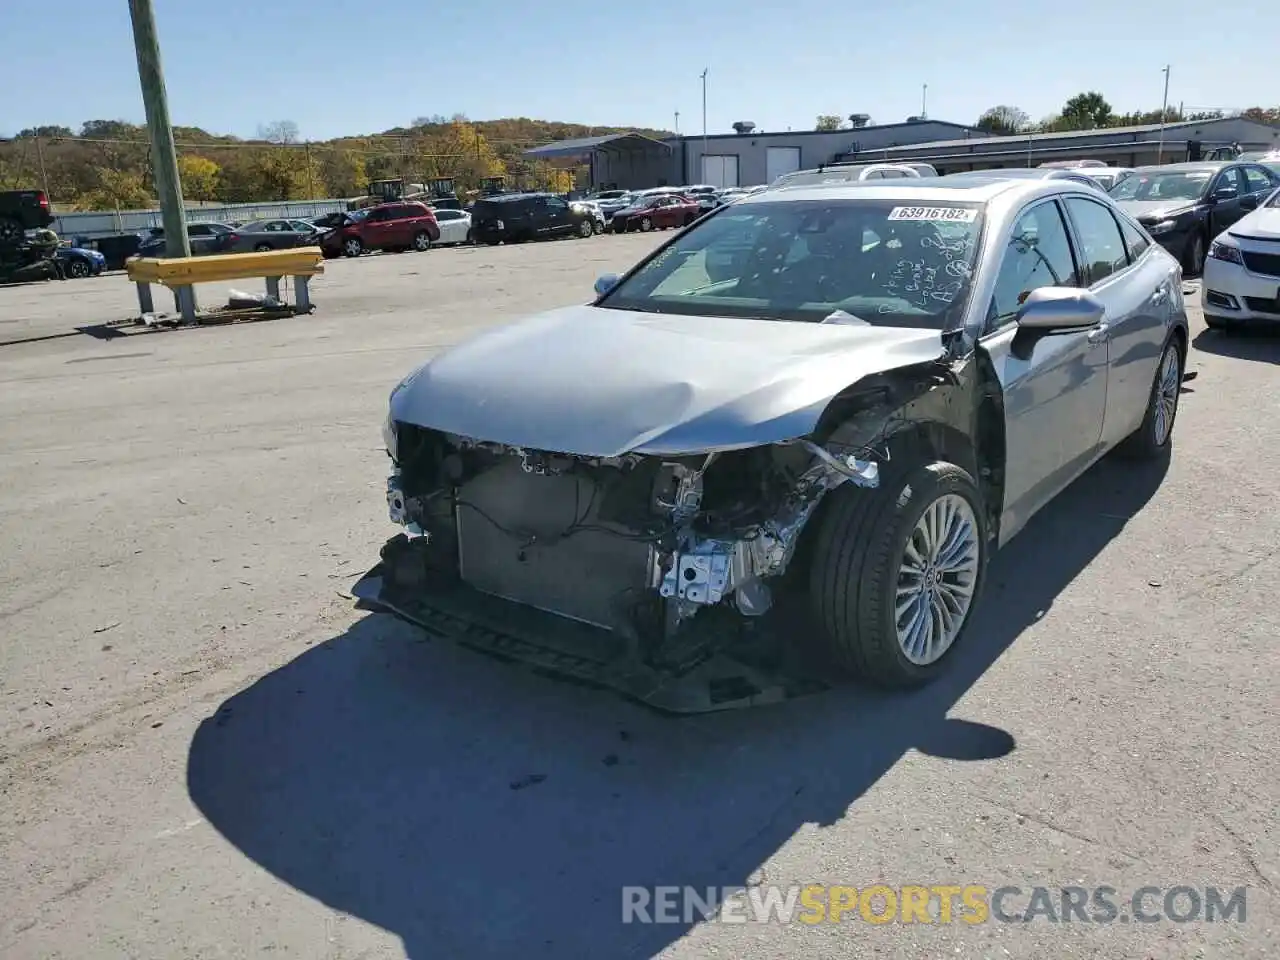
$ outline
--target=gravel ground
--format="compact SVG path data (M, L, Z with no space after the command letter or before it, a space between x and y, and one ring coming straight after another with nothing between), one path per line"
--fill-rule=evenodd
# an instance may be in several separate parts
M389 387L418 361L477 327L588 298L594 275L630 264L654 239L610 236L592 240L372 257L328 264L311 318L101 339L75 331L136 313L133 291L122 276L0 289L0 797L0 957L26 958L435 957L1034 958L1265 958L1280 950L1276 646L1280 617L1269 597L1280 533L1273 478L1280 469L1280 339L1197 334L1168 473L1100 463L998 557L968 651L948 681L903 699L845 690L776 708L673 722L600 693L539 678L423 637L387 617L358 613L341 594L387 538L379 428ZM1113 886L1123 898L1141 886L1249 887L1244 923L1024 923L622 924L622 886L747 884Z

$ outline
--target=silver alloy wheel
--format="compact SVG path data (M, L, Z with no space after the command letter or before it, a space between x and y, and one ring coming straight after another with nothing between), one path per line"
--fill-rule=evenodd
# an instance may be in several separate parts
M578 233L581 238L587 238L593 235L594 229L590 220L581 220L578 229Z
M953 644L969 615L978 577L980 558L979 528L972 506L963 496L952 493L940 496L925 509L905 544L898 575L895 603L895 621L900 648L910 662L919 666L927 666L939 660Z
M359 256L362 251L362 244L357 240L352 239L347 241L344 245L344 251L346 255L352 257Z
M76 259L71 261L68 265L67 271L72 278L82 278L87 277L90 271L87 263L82 260Z
M424 232L414 235L414 246L417 251L422 252L428 250L432 244L429 235Z
M641 231L646 232L650 231L653 227L653 223L651 219L647 217L641 219L640 226Z
M1171 343L1166 349L1161 365L1158 379L1152 400L1154 404L1153 429L1155 446L1163 446L1169 438L1176 414L1181 385L1180 365L1177 348Z

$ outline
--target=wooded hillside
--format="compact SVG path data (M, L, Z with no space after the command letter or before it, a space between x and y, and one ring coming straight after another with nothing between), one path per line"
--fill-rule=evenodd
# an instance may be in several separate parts
M511 184L531 188L565 190L573 188L575 171L562 165L528 160L522 152L530 147L558 140L633 131L656 137L671 136L667 131L640 128L604 127L520 118L476 121L459 115L420 117L407 126L374 134L346 137L320 142L303 141L296 124L285 120L263 125L254 140L214 134L195 127L175 127L184 195L188 201L241 202L359 196L365 193L369 180L399 177L421 183L437 177L455 177L460 190L475 188L482 177L505 176ZM0 189L45 188L59 210L101 210L146 208L155 204L146 127L120 121L90 120L75 129L47 126L24 130L11 140L0 141Z

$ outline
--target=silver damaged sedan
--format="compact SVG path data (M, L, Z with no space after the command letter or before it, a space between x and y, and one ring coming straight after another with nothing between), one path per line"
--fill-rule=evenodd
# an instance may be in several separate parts
M1152 459L1169 453L1189 337L1179 265L1105 195L1074 182L973 176L958 179L802 186L766 191L723 207L664 243L625 275L600 277L593 303L546 312L476 337L435 357L395 386L383 432L393 468L386 492L392 521L403 527L353 592L367 605L396 612L438 635L561 675L604 685L668 711L694 712L768 701L840 674L891 687L924 685L958 657L992 551L1007 543L1051 499L1109 450Z

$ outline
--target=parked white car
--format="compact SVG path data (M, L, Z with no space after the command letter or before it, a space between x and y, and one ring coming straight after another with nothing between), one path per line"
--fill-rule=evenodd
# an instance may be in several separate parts
M459 210L437 209L435 214L440 230L439 244L460 244L470 242L471 236L471 216L468 212Z
M1245 325L1280 325L1280 189L1270 195L1257 209L1243 217L1214 239L1204 263L1201 288L1201 302L1207 326L1220 330Z

